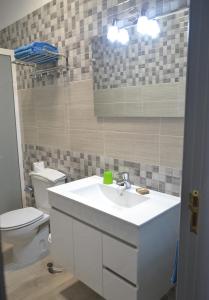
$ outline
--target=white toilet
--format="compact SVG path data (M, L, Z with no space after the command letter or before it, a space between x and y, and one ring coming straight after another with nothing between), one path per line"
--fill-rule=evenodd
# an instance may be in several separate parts
M8 212L0 215L0 228L3 241L13 244L13 261L11 267L15 269L21 268L30 264L45 256L48 252L49 221L49 217L50 207L48 197L47 188L57 185L65 183L65 175L58 171L47 168L43 168L37 172L31 172L31 177L34 190L36 206L38 208L28 207Z

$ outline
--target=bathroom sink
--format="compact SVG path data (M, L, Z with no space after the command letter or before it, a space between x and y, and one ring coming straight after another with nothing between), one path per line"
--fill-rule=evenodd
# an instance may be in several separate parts
M147 200L147 198L138 194L136 194L133 190L133 189L128 190L124 190L120 187L115 184L111 185L106 185L98 183L72 190L70 191L78 196L85 197L86 201L89 201L94 202L98 201L102 202L107 205L112 205L117 206L121 208L130 208L134 207Z
M150 191L149 195L141 195L136 192L137 186L132 185L130 189L124 190L115 183L108 185L103 184L103 179L98 176L92 176L61 185L48 189L50 203L52 207L68 212L70 215L76 213L80 218L81 214L87 221L96 222L97 216L100 223L102 218L109 216L111 218L117 218L130 224L139 226L154 218L168 210L172 207L179 205L179 198L154 191Z

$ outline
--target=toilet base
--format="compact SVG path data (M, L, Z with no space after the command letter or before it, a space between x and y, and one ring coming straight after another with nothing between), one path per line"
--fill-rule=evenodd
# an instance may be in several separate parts
M7 264L5 264L5 269L8 270L15 270L23 268L30 265L43 258L49 254L49 249L48 240L49 232L49 228L48 224L45 223L37 229L38 232L30 238L28 237L25 241L21 240L20 243L17 239L13 245L13 253L11 262Z

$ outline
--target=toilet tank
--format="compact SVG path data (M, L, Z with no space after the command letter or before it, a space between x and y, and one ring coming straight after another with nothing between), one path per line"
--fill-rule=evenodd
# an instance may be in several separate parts
M50 210L50 206L48 198L48 193L47 188L62 184L64 184L66 179L65 174L62 173L53 169L45 168L37 172L31 172L30 174L34 191L34 192L36 207L42 211L48 214L49 214Z

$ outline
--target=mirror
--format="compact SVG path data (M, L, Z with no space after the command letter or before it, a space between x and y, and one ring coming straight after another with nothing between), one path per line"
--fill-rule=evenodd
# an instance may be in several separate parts
M129 35L129 42L125 45L115 42L113 43L108 40L106 36L94 37L92 40L92 48L94 99L95 114L99 117L184 117L185 95L185 87L187 63L188 31L188 9L185 9L157 18L161 31L159 36L154 39L148 36L139 34L135 25L127 28Z

